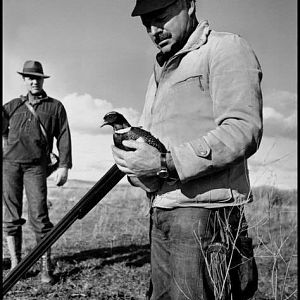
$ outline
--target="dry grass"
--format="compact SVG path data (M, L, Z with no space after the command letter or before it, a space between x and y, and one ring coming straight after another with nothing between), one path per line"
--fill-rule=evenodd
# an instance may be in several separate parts
M149 209L148 202L143 192L135 188L122 185L117 185L84 219L76 221L52 247L55 264L55 276L57 281L55 285L44 287L39 284L38 276L30 276L16 284L3 299L113 299L143 299L148 286L149 276L149 254L148 235ZM247 206L246 212L250 234L254 239L254 250L259 272L259 288L254 299L259 300L278 300L297 299L297 224L296 211L297 191L281 191L267 187L254 189L254 202ZM61 219L90 188L90 184L77 182L74 186L71 181L66 188L49 188L49 201L50 217L54 223ZM27 223L24 228L24 256L35 246L32 233ZM4 263L4 276L8 272L9 264L7 249L5 243L3 247ZM34 265L31 270L34 275L38 274L38 266ZM24 208L26 217L26 205Z
M258 295L263 295L264 299L284 300L287 299L297 299L297 192L280 190L270 187L261 187L254 190L254 195L255 201L247 207L247 216L250 227L249 233L254 239L255 248L254 252L259 269L259 288Z

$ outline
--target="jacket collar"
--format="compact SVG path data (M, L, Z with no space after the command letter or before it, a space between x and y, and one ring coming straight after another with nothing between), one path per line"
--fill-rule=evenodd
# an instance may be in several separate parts
M164 63L173 57L196 49L200 47L207 42L207 38L210 32L209 24L207 20L202 20L191 34L186 43L180 50L171 57L169 57L160 52L156 55L156 60L160 67L162 67Z
M45 91L44 90L38 95L33 95L29 92L26 97L29 102L34 105L35 104L37 104L48 99L48 97Z

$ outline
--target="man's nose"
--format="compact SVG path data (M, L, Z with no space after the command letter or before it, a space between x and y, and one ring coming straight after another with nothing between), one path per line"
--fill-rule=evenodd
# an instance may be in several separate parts
M154 25L152 24L150 28L151 35L156 36L157 34L162 32L162 28L161 28L156 25Z

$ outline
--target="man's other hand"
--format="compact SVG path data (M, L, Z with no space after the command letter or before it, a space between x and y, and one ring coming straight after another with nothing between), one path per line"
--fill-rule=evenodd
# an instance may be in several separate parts
M57 186L61 186L65 184L68 178L68 168L64 167L60 167L62 168L58 168L55 175L56 176L55 178L55 182Z
M130 140L123 141L123 145L135 149L134 151L125 151L118 148L112 145L112 150L114 159L120 170L129 175L134 175L138 177L143 176L155 176L160 169L160 152L156 148L151 146L144 142Z

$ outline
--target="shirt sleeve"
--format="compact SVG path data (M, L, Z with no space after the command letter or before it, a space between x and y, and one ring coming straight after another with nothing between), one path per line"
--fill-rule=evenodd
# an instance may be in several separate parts
M71 135L67 117L66 111L62 103L59 107L58 112L57 124L56 128L56 132L55 136L57 141L57 150L58 148L60 162L59 163L59 167L63 167L72 168L72 158Z
M256 152L259 146L262 135L262 96L260 83L262 78L262 73L260 65L252 49L245 40L236 35L230 35L220 41L212 51L210 56L209 67L210 71L209 78L209 85L210 95L213 102L214 119L217 127L195 140L187 142L177 146L172 146L171 151L175 166L180 178L184 182L199 177L219 171L225 168L231 164L237 163L248 158Z

